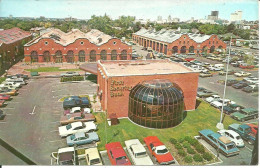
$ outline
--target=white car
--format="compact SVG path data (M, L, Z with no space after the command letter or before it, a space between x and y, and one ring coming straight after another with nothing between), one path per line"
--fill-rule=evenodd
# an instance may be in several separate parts
M19 83L21 85L26 85L27 84L24 80L23 78L17 78L15 79L7 78L6 81L11 82Z
M2 89L3 88L4 89L5 88L13 90L17 90L18 88L11 85L0 84L0 88Z
M95 121L90 121L92 122L77 122L71 123L65 126L61 126L57 129L59 129L59 135L62 137L66 137L66 136L80 132L91 132L96 130L97 129L97 125L93 122Z
M208 102L209 103L214 101L218 101L220 98L220 96L218 95L212 95L212 96L205 99L207 103Z
M238 72L233 74L238 77L249 76L251 75L251 73L242 71Z
M237 147L243 147L245 146L243 141L240 135L234 131L232 130L220 130L217 132L223 136L226 136L228 139L235 143Z
M19 83L11 82L5 81L1 83L3 84L16 87L16 88L20 88L21 86L21 84Z
M86 159L87 165L93 165L97 166L99 165L103 165L102 162L101 158L100 157L99 153L96 147L94 148L89 148L85 150Z
M220 71L221 69L211 65L212 66L210 66L207 68L211 71Z
M76 157L75 148L73 147L66 147L64 148L60 148L59 147L58 152L57 152L52 153L52 157L56 159L56 164L59 165L76 165ZM54 153L58 154L57 155L57 156L58 157L54 156Z
M133 140L129 140L125 141L125 143L127 150L130 155L131 158L135 165L153 165L153 163L151 159L147 153L145 148L144 147L140 142L138 139L131 139Z
M91 113L91 112L90 108L83 108L83 109L80 107L73 107L73 109L72 107L70 111L71 115L73 113L79 112L83 112L84 114L87 113Z

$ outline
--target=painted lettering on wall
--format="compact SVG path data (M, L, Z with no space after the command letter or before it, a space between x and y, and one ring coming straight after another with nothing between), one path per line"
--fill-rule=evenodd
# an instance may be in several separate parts
M132 88L132 86L125 86L124 81L118 81L112 80L110 86L110 96L113 97L117 97L124 96L124 91L130 91Z

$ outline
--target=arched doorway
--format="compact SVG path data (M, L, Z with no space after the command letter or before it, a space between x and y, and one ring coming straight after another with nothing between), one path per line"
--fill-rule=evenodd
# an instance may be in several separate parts
M194 46L190 46L189 49L189 53L194 53Z
M117 51L116 50L112 50L111 55L111 60L117 60Z
M101 56L101 60L107 60L107 51L106 50L102 50L100 54Z
M30 56L31 58L31 62L38 62L38 55L37 51L32 51Z
M62 63L63 62L62 53L59 49L58 51L56 51L54 58L55 63Z
M211 46L210 49L210 53L213 53L215 49L215 46Z
M85 51L84 50L80 50L78 54L79 58L79 62L85 62Z
M205 46L203 46L202 51L202 53L207 53L207 47Z
M70 49L67 53L66 60L68 63L73 63L74 61L74 52L71 50Z
M49 51L45 51L43 54L44 63L45 62L50 62L50 52Z
M186 53L186 46L182 46L181 49L181 53Z
M176 46L175 45L172 49L172 54L178 53L178 47Z
M96 62L96 52L97 51L94 50L90 51L90 62Z
M121 58L119 59L123 60L127 60L127 51L125 50L124 49L121 53Z

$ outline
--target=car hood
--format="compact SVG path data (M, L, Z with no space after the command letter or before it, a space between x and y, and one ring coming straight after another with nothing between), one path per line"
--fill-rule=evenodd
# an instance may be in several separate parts
M97 133L95 132L91 132L93 133L88 133L89 137L89 139L91 139L95 141L99 141L99 138Z
M234 117L235 117L239 119L245 117L245 115L239 112L236 112L231 115Z
M168 162L174 160L174 159L170 153L170 152L167 153L162 155L158 155L157 153L157 157L156 157L159 163L164 162Z
M67 131L66 126L63 126L59 127L59 134L61 135L67 132L68 130Z

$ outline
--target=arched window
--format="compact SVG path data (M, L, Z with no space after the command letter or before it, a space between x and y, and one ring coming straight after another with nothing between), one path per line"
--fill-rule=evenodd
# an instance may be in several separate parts
M67 53L66 60L68 63L73 63L74 61L74 52L71 50L70 49Z
M38 62L38 53L36 51L32 51L31 54L31 62Z
M172 49L172 54L178 53L178 47L176 46L175 45Z
M222 49L223 49L223 45L222 47L221 45L217 48Z
M194 53L194 46L190 46L189 49L189 53Z
M85 62L85 51L84 50L80 50L78 54L79 58L79 62Z
M106 50L102 50L100 54L101 56L101 60L107 60L107 51Z
M96 62L96 52L97 51L94 50L90 51L90 62Z
M206 52L207 54L207 47L205 46L203 46L202 51L204 54Z
M117 60L117 51L116 50L112 50L111 55L111 60Z
M181 49L181 53L186 53L186 46L182 46Z
M50 52L48 51L44 51L43 56L44 62L50 62Z
M55 63L62 63L63 61L62 57L62 53L59 49L58 52L57 50L54 57Z
M213 53L215 49L215 46L211 46L210 49L210 53Z
M121 60L127 60L127 51L125 50L124 49L121 53Z

